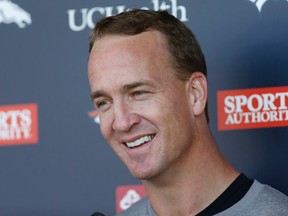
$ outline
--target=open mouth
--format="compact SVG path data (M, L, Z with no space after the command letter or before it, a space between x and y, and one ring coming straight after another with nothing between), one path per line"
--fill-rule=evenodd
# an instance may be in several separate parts
M155 134L151 135L147 135L140 138L132 142L128 142L124 143L130 148L133 148L138 147L152 140L155 136Z

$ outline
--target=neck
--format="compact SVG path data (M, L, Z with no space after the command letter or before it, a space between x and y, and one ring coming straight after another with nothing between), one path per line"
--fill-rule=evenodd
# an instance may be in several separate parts
M167 215L178 215L182 216L195 215L210 205L235 179L239 174L222 156L218 150L209 131L209 134L204 136L191 146L186 156L174 166L170 168L160 175L153 179L143 180L143 182L153 209L158 216Z

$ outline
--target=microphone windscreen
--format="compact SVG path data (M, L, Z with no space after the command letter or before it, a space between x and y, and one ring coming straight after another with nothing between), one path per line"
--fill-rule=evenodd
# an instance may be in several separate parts
M96 212L91 215L92 216L105 216L105 215L99 212Z

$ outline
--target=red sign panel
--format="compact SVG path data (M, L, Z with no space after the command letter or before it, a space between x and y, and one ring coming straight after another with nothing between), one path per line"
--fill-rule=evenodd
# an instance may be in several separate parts
M38 113L37 104L23 104L19 105L0 106L0 146L14 145L29 144L36 144L38 141Z
M260 128L287 126L288 124L288 87L272 87L268 88L258 88L237 90L217 91L218 109L218 130L233 130L237 129Z
M117 214L127 209L136 202L138 201L145 196L146 196L146 192L145 189L143 185L128 185L126 186L118 186L116 190L116 210Z

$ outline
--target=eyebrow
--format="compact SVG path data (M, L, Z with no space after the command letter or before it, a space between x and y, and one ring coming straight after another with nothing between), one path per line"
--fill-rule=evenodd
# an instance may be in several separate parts
M101 97L108 96L105 92L100 90L101 91L98 91L92 92L90 97L92 101L97 98Z
M121 91L124 92L126 92L138 87L145 86L154 87L154 84L150 81L139 81L129 84L127 84L122 87L121 86ZM92 92L91 95L91 99L92 101L97 98L102 97L108 96L108 95L105 91L99 90L98 91Z
M123 91L128 91L138 87L145 86L154 87L154 84L150 81L139 81L129 84L125 85L122 87Z

